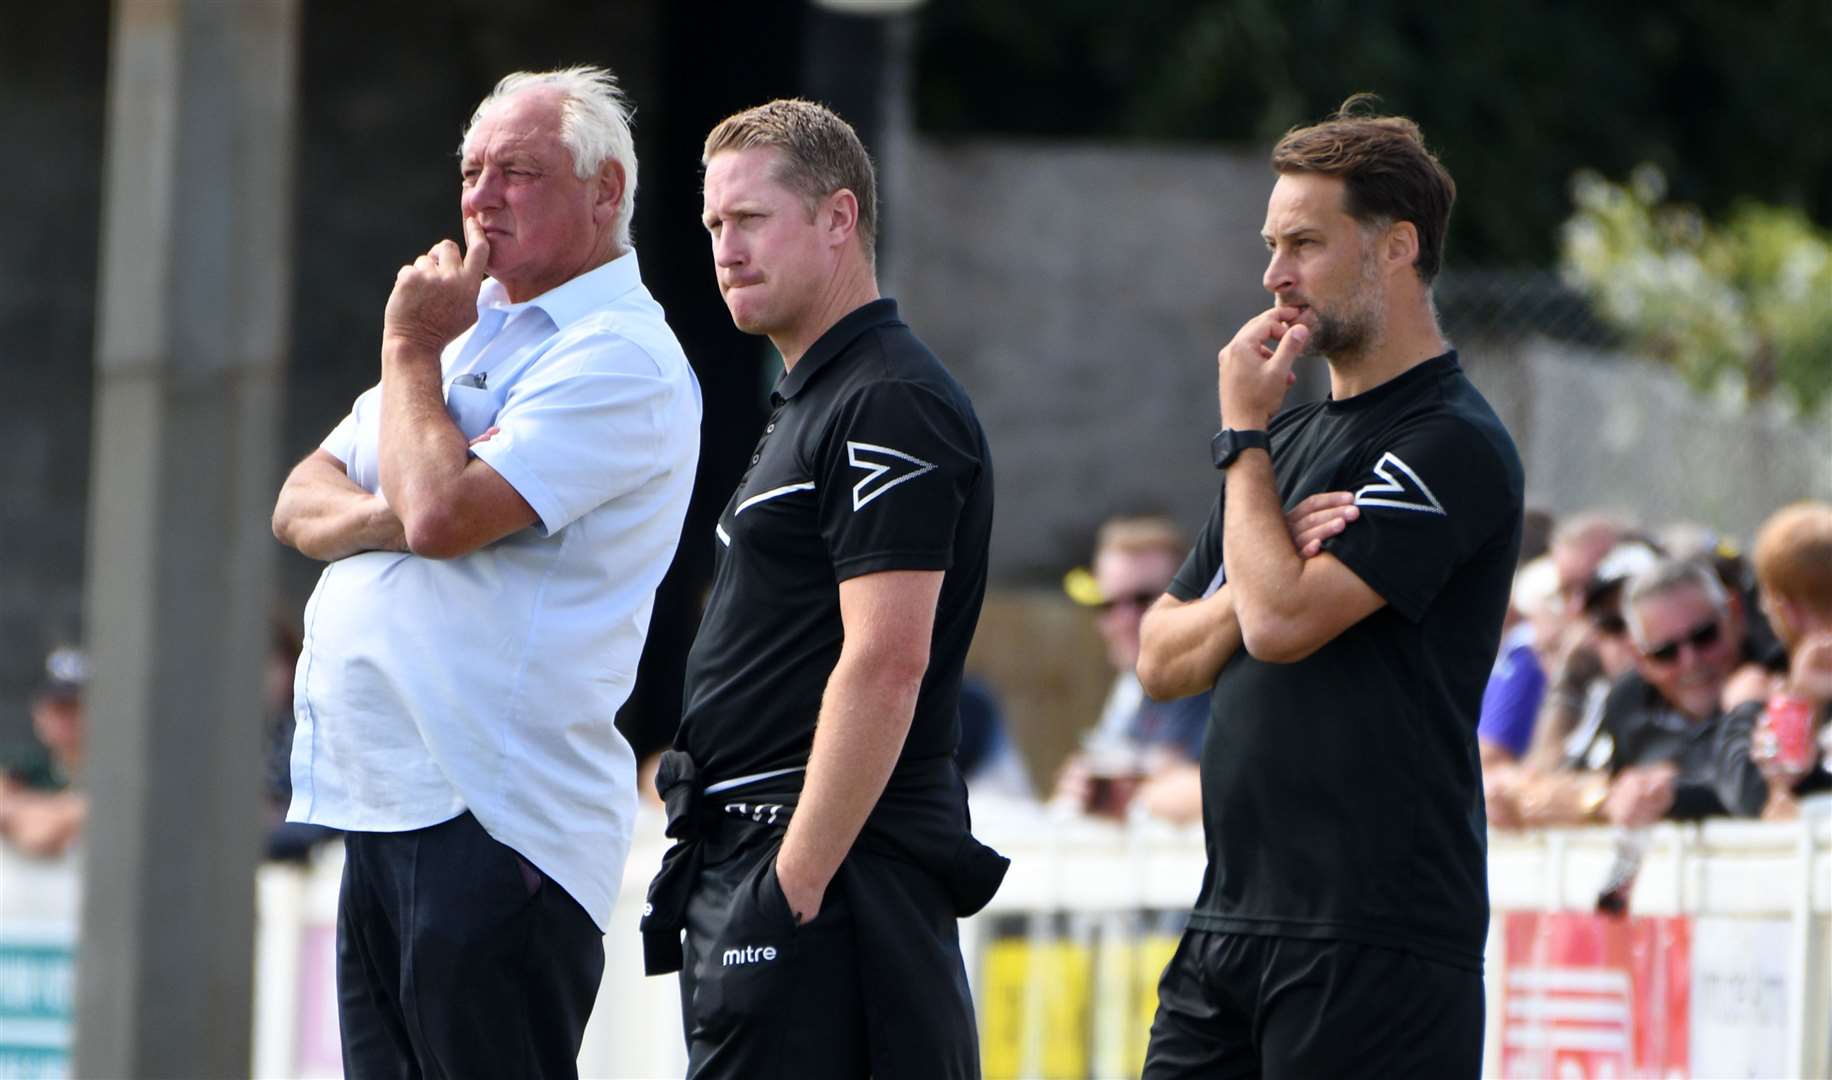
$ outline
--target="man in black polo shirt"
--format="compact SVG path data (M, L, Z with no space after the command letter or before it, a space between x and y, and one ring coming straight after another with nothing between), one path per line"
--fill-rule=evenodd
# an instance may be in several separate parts
M993 498L990 453L967 395L878 292L874 269L875 183L871 162L850 126L820 105L780 100L727 118L707 138L703 213L722 294L739 329L769 336L786 363L768 422L716 529L718 564L707 610L688 662L683 725L657 773L676 843L651 889L643 929L650 973L680 969L691 1077L977 1077L977 1037L955 920L984 906L1004 874L1005 861L969 836L964 787L954 763L961 672L983 599Z
M1610 747L1608 795L1599 809L1613 825L1643 827L1663 818L1692 819L1732 812L1720 798L1714 745L1727 709L1747 701L1767 687L1761 665L1745 659L1746 623L1741 603L1734 603L1714 569L1696 560L1660 560L1627 581L1621 605L1635 650L1636 670L1613 685L1603 707L1602 726Z
M1461 371L1437 324L1429 290L1439 264L1455 186L1409 119L1360 115L1354 98L1327 122L1287 133L1272 155L1277 178L1263 231L1271 259L1263 280L1277 306L1249 321L1218 356L1222 428L1214 451L1225 485L1195 550L1143 626L1139 677L1154 697L1179 697L1213 681L1212 712L1201 764L1208 866L1190 923L1162 979L1144 1076L1472 1076L1480 1072L1483 1019L1482 957L1488 916L1482 788L1475 731L1521 541L1523 476L1511 437ZM1294 360L1313 352L1328 359L1331 397L1279 414ZM1281 517L1309 495L1353 491L1354 522L1323 514L1329 531L1318 553L1312 526Z

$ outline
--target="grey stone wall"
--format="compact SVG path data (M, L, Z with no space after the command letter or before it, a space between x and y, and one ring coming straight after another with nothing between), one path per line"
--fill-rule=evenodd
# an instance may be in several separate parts
M1085 558L1093 527L1115 508L1156 505L1197 529L1211 505L1215 482L1206 444L1217 423L1213 356L1240 325L1269 301L1259 283L1265 256L1259 233L1272 178L1262 156L1213 150L1033 143L942 143L916 138L886 212L900 240L886 269L887 289L902 300L909 320L970 390L993 446L999 487L993 570L998 581L1045 583ZM1530 322L1500 335L1454 336L1469 371L1513 432L1527 467L1529 502L1559 513L1597 505L1621 509L1652 525L1687 518L1743 538L1776 506L1804 496L1832 498L1832 429L1823 417L1810 422L1697 395L1662 368L1551 341L1534 332ZM1304 373L1297 396L1323 391L1321 364Z
M1215 354L1242 322L1267 306L1260 232L1271 175L1262 159L1207 150L1048 144L941 144L917 139L907 153L901 202L886 208L899 239L885 277L914 328L956 373L973 397L995 457L998 506L994 537L994 572L1001 579L1045 580L1084 559L1098 519L1118 509L1153 507L1170 512L1193 531L1201 525L1216 487L1207 444L1217 425Z

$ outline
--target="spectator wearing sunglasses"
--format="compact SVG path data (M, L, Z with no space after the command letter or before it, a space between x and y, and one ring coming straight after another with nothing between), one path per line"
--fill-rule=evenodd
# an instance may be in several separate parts
M1140 626L1145 611L1163 594L1188 550L1188 540L1175 522L1159 515L1127 515L1110 518L1099 527L1091 568L1069 572L1063 585L1072 600L1096 612L1096 625L1115 676L1100 718L1059 772L1053 802L1097 813L1123 814L1131 798L1138 798L1149 812L1174 820L1193 821L1200 815L1200 791L1195 769L1209 712L1209 693L1158 703L1145 696L1136 675ZM1106 784L1111 772L1123 773L1122 784Z
M1604 709L1604 726L1612 741L1609 791L1601 809L1614 824L1637 827L1664 818L1694 818L1729 812L1718 795L1713 757L1717 727L1731 702L1724 701L1725 689L1745 664L1743 613L1713 569L1695 561L1667 559L1631 578L1624 590L1623 612L1636 653L1635 673L1614 685Z

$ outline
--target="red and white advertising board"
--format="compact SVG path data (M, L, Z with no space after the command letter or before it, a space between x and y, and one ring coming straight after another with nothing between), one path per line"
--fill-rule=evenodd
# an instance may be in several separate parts
M1614 917L1575 912L1511 912L1505 916L1506 958L1503 985L1502 1075L1508 1077L1612 1078L1689 1076L1690 922L1686 917Z

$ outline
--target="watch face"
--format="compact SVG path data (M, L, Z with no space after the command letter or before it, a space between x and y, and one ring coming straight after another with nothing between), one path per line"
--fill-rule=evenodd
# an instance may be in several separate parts
M1213 459L1216 468L1224 468L1232 462L1239 452L1234 432L1230 430L1224 430L1215 436L1212 442Z
M1225 428L1212 439L1213 460L1216 468L1224 468L1231 464L1244 450L1251 448L1269 448L1269 435L1263 431L1239 431Z

